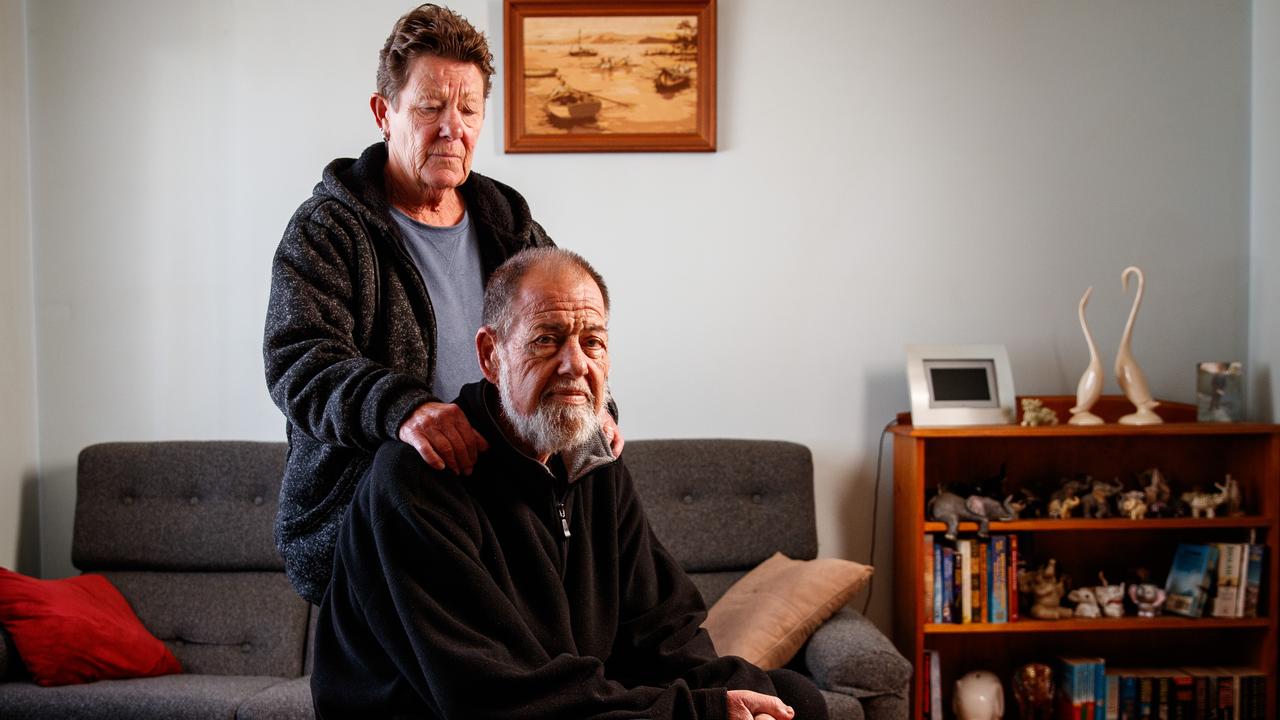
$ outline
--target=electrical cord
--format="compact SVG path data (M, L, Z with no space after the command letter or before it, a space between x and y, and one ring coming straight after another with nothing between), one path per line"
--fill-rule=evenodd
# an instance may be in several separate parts
M874 567L878 518L878 509L880 492L883 451L884 441L890 430L899 423L896 418L885 425L878 440L874 490L869 559L868 564ZM875 574L873 573L868 583L867 593L862 612L865 617L869 607L875 582Z

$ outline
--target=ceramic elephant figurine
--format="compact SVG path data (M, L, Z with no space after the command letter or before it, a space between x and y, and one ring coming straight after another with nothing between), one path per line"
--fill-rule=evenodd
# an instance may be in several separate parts
M979 670L967 673L956 681L953 696L952 708L957 720L1000 720L1004 713L1004 698L1002 685L997 676L988 671Z
M954 493L941 491L929 502L929 513L934 520L946 523L947 527L945 537L949 540L955 540L957 536L957 525L962 520L974 521L979 524L978 537L987 537L989 533L989 522L994 519L1003 521L1015 519L1017 513L1010 506L1012 495L1001 504L992 499L974 495L966 499Z

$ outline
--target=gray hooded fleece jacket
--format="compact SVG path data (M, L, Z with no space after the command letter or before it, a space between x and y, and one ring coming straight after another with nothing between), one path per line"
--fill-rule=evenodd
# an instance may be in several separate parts
M401 422L426 401L442 401L430 392L436 357L435 321L429 292L407 252L390 214L383 172L388 157L384 143L375 143L358 160L336 159L326 167L321 180L290 220L274 257L263 350L266 380L272 399L287 418L288 452L275 531L286 572L299 595L319 605L331 576L337 531L359 481L382 442L396 439ZM553 244L516 190L473 172L459 188L478 234L485 280L506 259L523 248Z

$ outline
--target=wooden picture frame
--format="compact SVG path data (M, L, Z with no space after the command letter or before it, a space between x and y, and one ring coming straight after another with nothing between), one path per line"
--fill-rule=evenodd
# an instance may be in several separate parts
M504 0L505 70L505 148L508 153L557 152L715 151L716 139L716 0Z

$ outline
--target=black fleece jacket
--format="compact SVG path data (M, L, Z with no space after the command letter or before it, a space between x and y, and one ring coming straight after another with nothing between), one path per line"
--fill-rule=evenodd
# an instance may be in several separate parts
M651 531L625 465L608 457L602 437L595 451L541 464L514 449L495 425L496 390L483 382L465 386L457 402L491 445L468 479L430 469L408 445L390 442L378 451L373 468L360 484L339 536L334 576L320 612L312 687L319 717L548 718L727 718L726 688L775 692L767 674L738 657L718 658L701 623L706 612L699 592Z
M428 290L406 251L390 214L383 174L388 155L384 143L371 145L358 160L338 159L327 165L311 196L293 215L275 254L263 349L266 379L272 399L286 417L289 448L276 521L276 541L290 579L301 596L318 605L331 572L334 538L355 486L383 442L396 439L400 424L417 406L435 399L430 390L435 367L435 322ZM541 226L533 220L525 200L514 189L473 172L459 189L478 235L485 280L506 259L525 247L553 244Z

